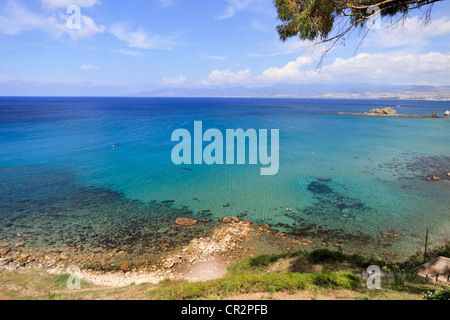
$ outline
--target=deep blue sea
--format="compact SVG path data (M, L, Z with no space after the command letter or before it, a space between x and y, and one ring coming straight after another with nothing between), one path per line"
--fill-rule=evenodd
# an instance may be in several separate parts
M330 241L340 241L353 251L374 253L392 251L406 257L423 245L425 232L429 228L431 239L436 242L450 234L450 180L446 177L450 169L450 119L406 118L379 118L337 114L333 112L365 112L375 107L393 106L401 114L442 114L450 108L450 102L392 100L257 99L183 98L4 98L0 99L0 242L13 242L17 234L23 235L27 246L44 249L80 245L101 250L135 250L141 253L150 248L190 240L188 235L167 230L175 217L214 218L233 216L250 220L257 224L267 224L288 234ZM260 176L261 165L174 165L171 160L171 152L176 143L171 141L172 132L181 127L193 132L194 121L203 121L203 129L280 129L280 162L278 175ZM390 231L395 237L386 243L382 233ZM441 176L442 180L435 182L426 181L429 176ZM208 232L198 227L195 232Z

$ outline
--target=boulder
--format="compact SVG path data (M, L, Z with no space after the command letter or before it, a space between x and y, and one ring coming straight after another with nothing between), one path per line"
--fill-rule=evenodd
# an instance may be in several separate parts
M432 118L438 118L437 112L434 112L430 114L429 117Z
M391 107L386 107L388 108L376 108L372 109L369 113L369 115L396 115L397 113L398 112Z
M176 224L184 226L189 226L193 225L197 223L197 220L195 220L187 218L177 218L175 221Z
M448 109L446 112L445 110L444 116L450 116L450 112Z
M224 223L236 223L240 221L237 217L225 217L221 219L221 222Z
M121 268L121 270L125 271L125 272L130 270L131 267L129 263L126 262L122 264L120 268Z

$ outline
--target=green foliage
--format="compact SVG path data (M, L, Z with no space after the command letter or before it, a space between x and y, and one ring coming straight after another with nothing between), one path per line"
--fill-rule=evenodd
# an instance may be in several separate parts
M354 289L358 287L361 282L360 278L348 272L338 271L340 272L327 271L329 272L305 273L307 274L291 273L247 274L230 276L220 279L194 283L184 282L175 282L167 283L162 287L149 292L149 296L154 299L171 299L184 300L206 298L213 296L225 297L233 294L259 292L268 292L273 293L281 291L287 292L292 294L301 290L307 290L311 289L315 286L323 288L342 289Z
M340 12L334 0L305 0L301 1L289 0L275 0L274 3L278 10L278 18L285 23L278 26L277 30L280 36L283 41L292 36L299 35L301 39L308 40L313 40L317 38L325 39L331 31L333 27L335 19Z
M440 256L450 258L450 240L446 240L444 245L443 243L443 245L433 249L428 253L427 261L434 259Z
M55 281L55 288L58 289L66 289L67 287L67 282L71 274L65 273L67 274L61 274L56 276ZM81 283L80 284L82 288L88 288L92 285L83 279L81 279Z
M450 300L450 286L446 286L438 289L434 291L429 291L423 294L424 299L429 300Z
M409 257L409 262L414 266L416 266L432 260L440 256L450 258L450 240L446 240L444 244L441 245L434 248L429 248L425 262L424 259L424 253L422 250L418 250L415 254Z
M67 281L71 275L67 273L68 274L61 274L56 277L55 281L58 286L66 286L67 282Z
M175 299L175 295L173 289L171 288L167 288L167 291L165 293L164 300L173 300Z
M311 252L308 256L308 258L311 263L318 263L327 261L336 262L344 262L345 260L345 255L342 253L338 251L331 251L327 249L321 249Z
M307 255L308 259L311 263L332 262L342 263L347 262L356 267L366 268L371 265L380 265L384 263L372 257L367 258L360 255L356 254L351 255L345 254L339 251L333 251L326 249L319 249L311 252Z
M343 22L347 23L346 27L335 33L343 35L347 27L352 28L365 25L369 17L374 13L369 6L376 5L381 9L381 16L394 16L398 14L404 14L413 9L431 4L434 0L393 0L389 1L377 0L346 0L342 1L330 0L274 0L274 4L277 9L278 19L282 21L281 25L277 26L277 30L281 40L285 41L287 38L298 36L304 40L323 40L328 39L332 31L337 28L336 25Z
M391 279L390 277L386 277L386 281L389 288L393 290L397 290L404 286L406 277L408 273L407 269L403 268L402 268L398 265L394 264L391 268L386 267L383 267L382 271L388 274L392 274L393 278Z
M248 258L242 261L237 262L228 269L228 274L237 274L248 273L259 272L263 271L272 265L272 264L280 259L288 257L288 254L274 254L270 255L260 255Z
M48 297L49 300L64 300L64 297L60 295L54 294L56 293L49 292Z
M161 284L167 283L170 283L171 281L171 279L170 278L166 278L160 281Z

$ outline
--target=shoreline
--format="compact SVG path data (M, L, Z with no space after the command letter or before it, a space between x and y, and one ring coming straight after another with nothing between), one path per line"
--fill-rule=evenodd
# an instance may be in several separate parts
M351 240L348 244L341 241L329 243L314 237L299 237L279 232L268 225L258 226L249 221L232 220L228 223L224 222L226 218L219 224L208 237L193 238L189 244L168 252L160 259L159 263L151 265L144 261L133 261L133 257L121 252L116 258L120 258L122 263L119 269L111 270L106 264L103 270L86 267L92 261L100 262L112 253L77 252L69 249L63 252L56 250L46 253L34 251L18 250L22 247L6 248L0 244L0 269L13 270L39 270L58 275L67 274L70 266L79 266L80 270L78 274L80 278L96 285L112 287L119 287L134 284L149 283L156 284L165 279L179 280L184 279L191 282L210 280L220 278L226 275L228 267L240 260L256 255L288 253L326 249L369 256L369 252L357 250L351 246ZM377 249L387 261L395 261L397 255L389 250L393 242L403 236L395 230L379 230L382 241L378 243Z
M440 116L421 115L407 114L371 114L366 112L364 113L344 112L336 112L331 114L346 115L355 115L359 116L376 117L386 117L397 118L395 117L402 118L426 118L441 119L450 118L450 117Z

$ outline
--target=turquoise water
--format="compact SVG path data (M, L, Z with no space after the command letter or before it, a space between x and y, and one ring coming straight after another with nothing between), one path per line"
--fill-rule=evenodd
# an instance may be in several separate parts
M364 112L374 107L393 106L401 113L428 114L435 111L441 114L450 107L450 102L365 100L259 99L44 98L0 98L0 242L11 241L16 233L26 234L30 245L41 248L80 245L107 250L135 250L142 253L152 247L169 246L188 242L193 233L206 234L208 230L200 226L189 230L169 229L175 217L215 218L232 215L263 224L267 223L279 230L293 235L346 243L356 251L394 251L403 256L413 253L422 243L427 227L435 241L450 235L450 180L444 178L450 170L450 119L402 118L378 118L332 114L339 111ZM280 129L280 169L276 176L259 175L261 165L174 165L171 160L171 134L175 129L184 128L192 132L194 121L203 121L203 129ZM395 229L401 235L385 246L380 246L380 232ZM425 179L433 174L445 179L431 183Z

